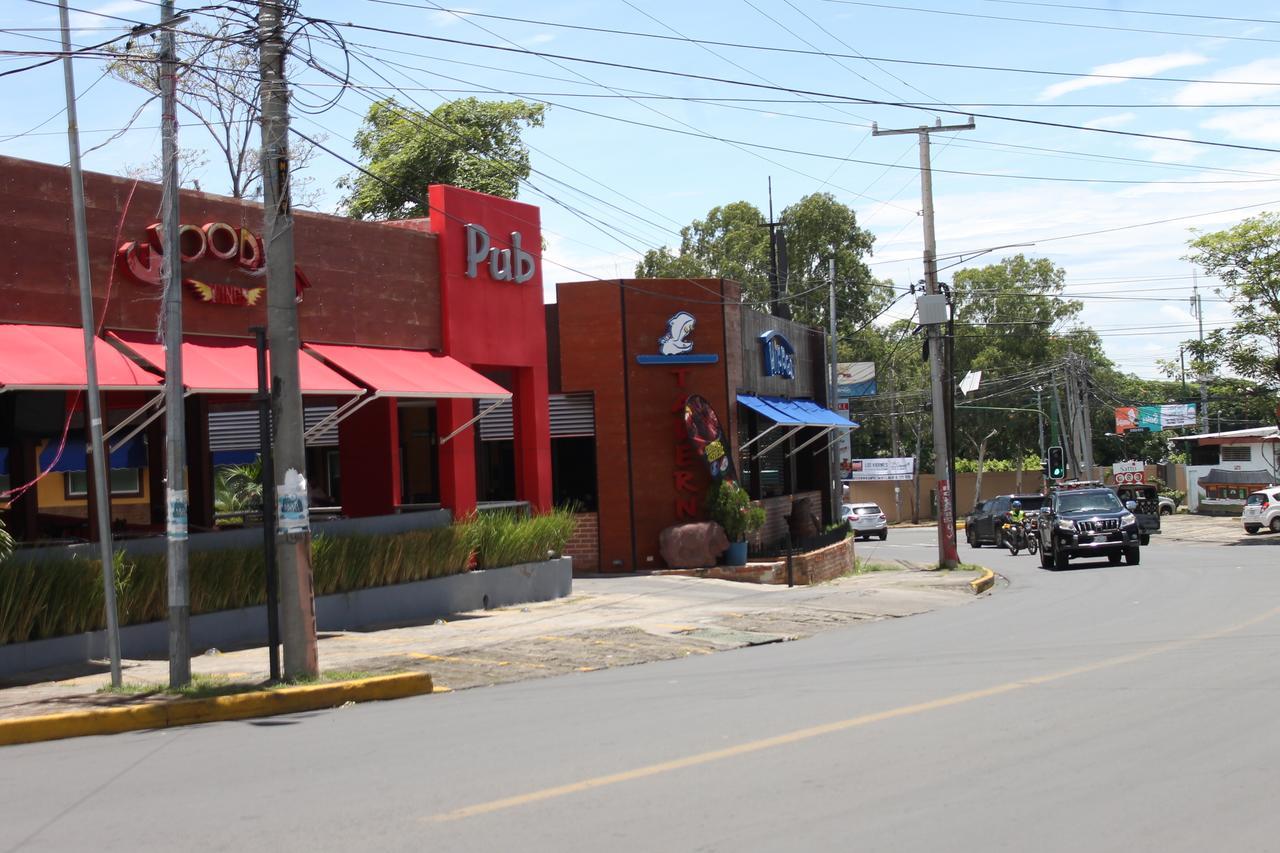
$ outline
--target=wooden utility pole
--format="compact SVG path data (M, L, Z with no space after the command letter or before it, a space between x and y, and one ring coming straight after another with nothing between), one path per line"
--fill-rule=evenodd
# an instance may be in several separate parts
M950 440L946 407L947 395L944 386L944 344L941 327L944 320L926 324L929 344L933 413L933 430L938 501L938 541L939 567L952 568L959 564L955 530L955 498L952 487L949 453ZM921 179L922 213L924 232L924 250L923 254L927 299L941 296L937 279L936 242L932 190L930 148L930 133L972 130L976 126L971 118L967 124L943 126L939 119L933 126L923 125L913 128L881 130L873 122L873 136L918 134Z
M302 402L299 378L300 343L296 303L293 227L290 192L289 130L284 5L280 0L261 0L259 5L260 79L264 229L266 256L268 345L270 357L276 506L263 509L277 514L276 552L279 575L284 678L315 677L319 672L310 550L309 511L305 467Z

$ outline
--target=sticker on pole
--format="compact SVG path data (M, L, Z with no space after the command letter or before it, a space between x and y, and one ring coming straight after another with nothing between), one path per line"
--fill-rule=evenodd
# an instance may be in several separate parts
M307 483L305 476L293 468L286 472L284 483L277 486L277 532L287 535L308 533L309 528L309 517Z
M188 491L169 488L167 492L167 518L166 533L168 538L176 540L188 540Z

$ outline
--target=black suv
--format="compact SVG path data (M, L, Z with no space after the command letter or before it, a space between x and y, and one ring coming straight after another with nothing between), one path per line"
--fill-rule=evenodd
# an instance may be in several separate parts
M1065 569L1069 558L1106 556L1112 565L1119 564L1122 557L1128 565L1137 565L1140 560L1141 531L1131 503L1128 509L1112 489L1103 487L1055 491L1041 510L1039 519L1040 557L1043 568Z
M1023 511L1034 520L1046 498L1038 493L1001 495L987 500L977 505L966 518L965 533L969 546L976 548L989 544L999 547L1005 547L1002 529L1003 524L1008 520L1012 500L1019 500Z

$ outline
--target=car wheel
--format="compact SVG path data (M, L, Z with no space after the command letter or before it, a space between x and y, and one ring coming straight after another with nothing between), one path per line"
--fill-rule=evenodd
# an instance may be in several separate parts
M1136 547L1132 547L1130 548L1126 548L1124 554L1125 562L1129 565L1138 565L1140 562L1140 548Z
M1148 546L1150 543L1150 536L1146 534L1141 536L1140 542L1141 546Z
M1122 560L1122 554L1118 552L1112 552L1107 554L1109 565L1119 565Z
M968 545L972 548L978 548L981 546L972 527L966 527L966 537Z
M878 537L880 541L885 541L887 538L887 531L880 532Z
M1280 533L1280 514L1272 519L1269 525L1271 532L1276 533Z
M1170 516L1174 513L1173 509L1167 506L1161 506L1159 512L1160 515L1165 516Z
M1068 568L1068 557L1064 550L1059 547L1055 544L1052 551L1054 568L1057 570L1063 570Z
M1051 553L1046 549L1042 549L1040 553L1040 563L1042 568L1047 569L1052 569L1055 567Z
M1252 535L1256 535L1260 529L1260 525L1245 525L1244 530L1245 528L1246 533Z

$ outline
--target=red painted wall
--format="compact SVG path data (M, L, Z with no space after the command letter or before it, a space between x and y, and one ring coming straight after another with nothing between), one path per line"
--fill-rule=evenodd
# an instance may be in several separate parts
M475 368L511 368L517 475L517 497L544 511L552 506L550 434L547 398L547 351L542 289L540 214L537 207L449 186L436 185L429 188L431 230L438 238L443 348L446 353ZM508 268L525 260L532 265L532 276L524 282L494 279L488 262L478 263L475 277L468 277L466 225L481 224L488 234L492 251L506 253ZM444 476L448 470L459 470L473 453L474 425L442 447L442 501L465 511L468 494L457 491L452 477ZM456 421L456 413L441 420L442 436L451 430L445 425ZM469 500L474 506L474 483ZM519 252L514 246L519 234Z

